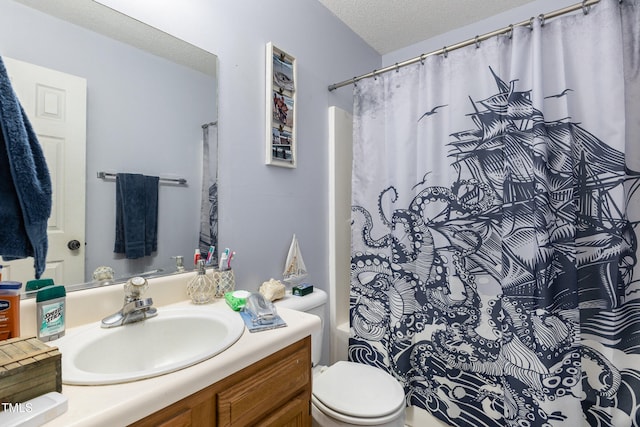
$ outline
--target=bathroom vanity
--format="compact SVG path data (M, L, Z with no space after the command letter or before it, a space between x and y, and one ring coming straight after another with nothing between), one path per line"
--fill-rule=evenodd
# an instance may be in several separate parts
M243 426L247 425L264 426L311 426L310 406L311 388L310 337L307 337L228 377L131 425L135 427L182 426Z
M146 379L118 384L89 386L63 384L62 394L68 398L68 411L44 425L48 427L113 426L200 426L269 425L310 426L311 365L310 335L321 328L320 320L317 316L283 308L277 311L287 323L286 327L254 333L245 330L237 341L223 352L207 360L174 372ZM74 328L98 320L122 304L122 286L117 285L102 289L93 289L84 296L81 291L68 294L67 304L69 327L67 334L74 334ZM153 297L156 306L190 306L183 289L189 274L150 281L149 296ZM34 311L29 300L23 300L22 315L25 321L22 326L23 336L35 325L28 318ZM230 310L222 299L208 305L213 309ZM49 343L56 346L55 340Z

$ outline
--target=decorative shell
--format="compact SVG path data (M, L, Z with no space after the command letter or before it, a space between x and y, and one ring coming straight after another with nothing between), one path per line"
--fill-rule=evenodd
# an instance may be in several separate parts
M269 281L263 282L259 289L259 291L264 297L272 302L285 296L285 285L275 279L271 278Z
M105 266L99 266L94 270L93 275L93 279L99 281L112 280L114 277L114 271L111 267Z

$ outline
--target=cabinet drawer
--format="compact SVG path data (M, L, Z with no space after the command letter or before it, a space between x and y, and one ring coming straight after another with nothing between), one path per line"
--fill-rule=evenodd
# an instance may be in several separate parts
M270 357L270 363L260 363L261 369L253 373L241 381L218 393L218 418L220 426L242 426L264 419L266 415L285 404L303 391L310 393L310 379L311 371L309 346L296 346L294 352L287 354L276 353ZM310 396L306 396L308 403Z

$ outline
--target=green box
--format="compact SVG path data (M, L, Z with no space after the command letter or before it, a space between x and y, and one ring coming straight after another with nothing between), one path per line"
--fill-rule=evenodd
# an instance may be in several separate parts
M305 283L292 287L292 294L296 296L303 296L309 294L313 292L313 285Z

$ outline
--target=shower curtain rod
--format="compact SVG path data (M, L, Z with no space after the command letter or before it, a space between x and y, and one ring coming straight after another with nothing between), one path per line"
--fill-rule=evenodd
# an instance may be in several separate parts
M359 81L368 78L374 77L380 74L395 70L415 63L424 61L428 57L441 54L446 56L448 52L474 44L479 47L480 42L501 34L511 33L514 27L519 26L532 26L535 18L536 17L532 17L528 20L524 21L481 35L474 37L476 38L466 40L450 46L446 46L440 49L419 56L378 70L337 83L328 86L328 90L331 91L350 84L354 84ZM585 0L585 1L545 14L541 14L537 17L543 26L546 19L550 19L582 9L584 15L588 14L590 6L599 3L600 0ZM618 1L622 4L622 0Z

